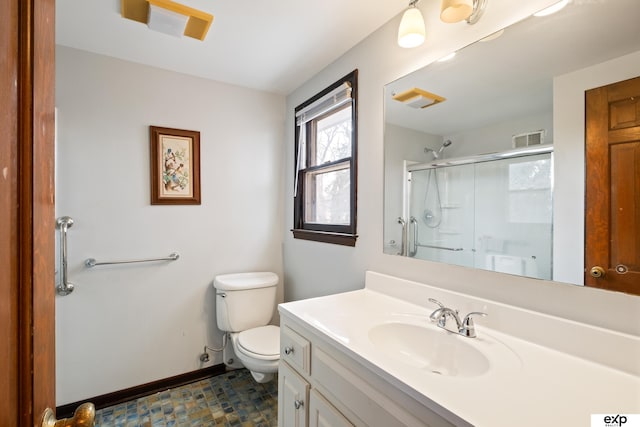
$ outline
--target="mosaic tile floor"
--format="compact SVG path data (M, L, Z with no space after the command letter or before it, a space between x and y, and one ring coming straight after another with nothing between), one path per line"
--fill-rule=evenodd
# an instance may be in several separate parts
M151 395L96 411L96 427L171 427L214 426L269 427L277 425L277 379L265 384L256 383L247 369L240 369L180 387Z

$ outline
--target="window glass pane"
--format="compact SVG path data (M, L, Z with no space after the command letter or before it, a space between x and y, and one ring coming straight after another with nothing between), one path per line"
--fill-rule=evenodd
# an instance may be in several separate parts
M333 169L329 171L324 170L312 172L307 175L306 197L305 222L338 225L350 225L350 168L348 167L339 169Z
M328 116L317 121L316 134L315 161L314 165L320 165L329 162L351 157L352 114L351 104L347 108L343 108Z

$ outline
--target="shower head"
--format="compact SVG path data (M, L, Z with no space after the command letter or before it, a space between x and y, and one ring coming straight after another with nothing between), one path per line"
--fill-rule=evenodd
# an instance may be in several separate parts
M436 159L440 157L439 156L447 146L448 148L452 143L452 141L450 140L445 140L441 146L438 150L436 154L436 152L434 152L434 155Z
M428 147L424 148L425 153L430 153L434 156L434 160L439 158L440 154L442 153L444 149L452 144L452 140L445 140L438 150L437 151Z

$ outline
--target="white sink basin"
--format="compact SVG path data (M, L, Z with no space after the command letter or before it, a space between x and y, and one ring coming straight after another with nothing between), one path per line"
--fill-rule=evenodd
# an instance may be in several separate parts
M473 377L483 375L490 370L491 364L488 357L468 341L476 338L468 338L451 333L439 328L394 322L375 325L369 331L369 338L376 348L397 361L406 364L424 371L439 375L461 377Z

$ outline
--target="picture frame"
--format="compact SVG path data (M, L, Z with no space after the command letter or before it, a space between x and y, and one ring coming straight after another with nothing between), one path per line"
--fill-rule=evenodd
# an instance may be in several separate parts
M200 131L194 131L154 126L150 126L150 165L151 205L201 205L200 180Z

